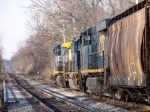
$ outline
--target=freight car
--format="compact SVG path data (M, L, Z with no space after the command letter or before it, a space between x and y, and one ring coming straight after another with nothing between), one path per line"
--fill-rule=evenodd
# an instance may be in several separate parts
M94 94L107 96L112 97L119 99L138 101L145 101L150 103L150 99L149 95L150 91L150 56L150 0L145 0L130 8L124 12L110 19L106 19L102 21L94 27L92 27L83 32L75 39L71 42L65 42L59 45L54 48L54 76L56 77L56 81L58 85L63 87L67 87L80 90Z

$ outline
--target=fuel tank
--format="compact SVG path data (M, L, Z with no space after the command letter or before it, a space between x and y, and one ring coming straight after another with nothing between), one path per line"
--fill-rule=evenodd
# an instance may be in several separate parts
M87 92L97 94L98 95L100 91L100 87L98 82L98 78L96 77L91 77L87 78L86 86L87 88Z
M140 10L125 18L120 20L111 26L109 28L109 38L108 42L109 50L109 63L111 75L109 79L109 83L113 85L133 86L145 86L146 82L145 81L146 77L143 71L141 60L141 50L143 35L145 24L145 10L144 8Z

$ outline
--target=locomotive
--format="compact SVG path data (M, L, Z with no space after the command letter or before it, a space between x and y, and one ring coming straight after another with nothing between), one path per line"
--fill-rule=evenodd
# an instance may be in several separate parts
M62 87L66 87L77 90L81 90L85 92L102 96L107 96L127 101L142 101L150 103L150 41L150 0L143 0L143 1L126 10L126 11L112 18L103 20L95 26L90 28L84 31L77 37L71 42L65 42L58 45L53 49L54 57L54 70L53 75L55 76L57 84Z

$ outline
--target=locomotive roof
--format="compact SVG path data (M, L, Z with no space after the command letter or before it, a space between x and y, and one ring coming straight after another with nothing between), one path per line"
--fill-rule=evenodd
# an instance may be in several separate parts
M53 48L57 48L60 49L61 48L61 44L59 44Z
M106 19L102 21L95 26L96 30L96 32L98 32L106 29L110 23L112 19Z
M88 29L83 31L81 34L87 35L85 34L89 33L93 33L94 27L92 27L88 28Z

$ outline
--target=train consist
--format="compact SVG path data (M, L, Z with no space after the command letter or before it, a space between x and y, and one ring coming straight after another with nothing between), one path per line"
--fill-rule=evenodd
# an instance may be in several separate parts
M56 46L53 50L54 54L54 70L53 75L55 76L57 84L62 87L68 87L73 89L80 90L93 94L111 97L127 101L142 101L150 103L150 0L144 0L143 1L130 8L124 12L110 19L106 19L102 21L94 27L92 27L83 32L76 38L71 42L65 42Z

